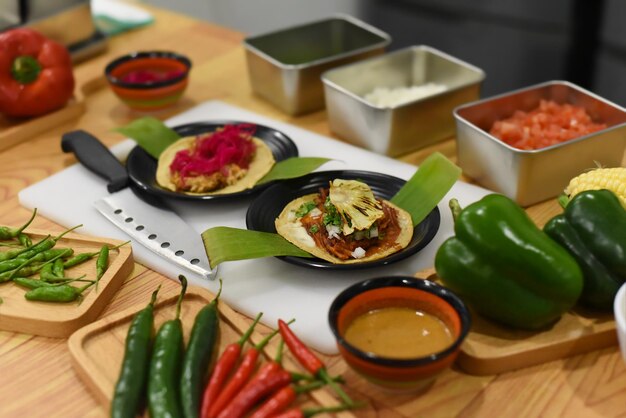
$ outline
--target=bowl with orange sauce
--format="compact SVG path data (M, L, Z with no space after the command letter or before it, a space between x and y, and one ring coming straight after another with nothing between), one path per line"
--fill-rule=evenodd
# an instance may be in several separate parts
M113 92L130 108L141 111L150 111L163 109L174 104L181 98L188 84L188 77L192 64L188 58L180 54L167 51L142 51L128 54L117 58L109 63L105 68L105 75Z
M329 312L329 322L340 352L347 364L370 382L380 387L397 391L418 391L427 385L442 371L451 366L458 354L462 343L470 330L471 320L469 311L461 299L450 290L434 282L409 276L390 276L365 280L349 287L340 293L332 303Z
M558 196L568 184L570 179L595 166L614 167L621 166L626 148L626 109L574 84L566 81L550 81L484 99L457 107L453 112L456 122L457 162L465 174L483 186L508 196L524 207Z

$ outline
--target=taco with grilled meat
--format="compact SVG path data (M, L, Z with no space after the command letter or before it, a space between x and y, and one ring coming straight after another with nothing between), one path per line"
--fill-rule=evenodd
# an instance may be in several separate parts
M408 246L412 238L413 230L412 220L409 213L388 201L376 198L368 185L360 181L336 179L329 183L329 188L321 188L318 193L306 195L291 201L283 210L275 221L276 230L284 238L305 251L319 258L338 264L361 263L381 259L399 251Z
M255 125L242 124L238 125L226 125L222 128L213 132L193 137L182 138L172 144L163 151L159 157L156 175L157 182L161 187L177 192L200 195L236 193L251 188L270 171L275 162L272 152L264 142L254 136Z

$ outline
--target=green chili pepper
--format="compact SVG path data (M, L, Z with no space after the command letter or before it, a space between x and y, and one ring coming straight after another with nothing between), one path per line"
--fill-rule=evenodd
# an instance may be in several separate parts
M450 201L455 217L455 236L445 241L438 250L435 259L435 267L444 284L456 292L479 313L491 319L512 327L530 329L537 329L553 323L566 311L573 307L580 295L583 287L582 272L574 259L535 225L522 208L504 195L490 194L461 210L456 200Z
M17 256L18 257L26 252L30 250L30 248L17 248L19 249L14 249L6 251L0 253L0 266L2 266L5 262L9 261L13 261ZM50 237L49 234L48 236L39 241L36 245L44 241ZM5 270L0 270L1 271L7 271Z
M67 260L65 260L63 265L64 269L67 269L75 266L91 259L96 253L81 253Z
M14 283L27 288L29 289L33 289L37 288L42 287L52 286L53 285L42 280L37 279L33 279L22 277L16 277L12 279Z
M107 245L103 245L99 252L98 257L96 263L96 284L95 286L96 292L98 287L98 283L100 279L104 274L108 266L109 249Z
M59 260L63 260L61 259L56 259L54 263L50 263L43 266L40 271L40 278L42 281L49 282L54 279L58 276L55 276L52 270L54 264Z
M131 323L126 338L124 356L119 377L115 387L111 408L111 418L131 418L135 417L144 394L150 361L150 350L153 322L153 314L154 306L160 287L160 285L152 294L150 304L136 314Z
M16 229L4 226L0 226L0 239L9 239L14 238L20 235L25 228L28 227L35 217L38 210L35 208L29 220L23 225L20 228Z
M66 284L45 286L46 287L40 287L30 290L25 293L25 299L32 301L56 302L65 303L76 301L88 287L92 286L95 282L92 282L80 288L77 288Z
M31 238L27 235L23 233L19 233L17 237L21 245L28 248L29 246L30 248L33 244Z
M48 237L37 244L31 247L25 252L19 255L18 258L26 259L30 258L36 254L53 248L57 241L59 240L68 233L82 226L82 224L73 227L63 232L57 236L52 238Z
M9 277L9 279L15 276L19 270L35 262L48 262L53 261L60 258L64 258L69 256L73 253L73 249L69 248L64 249L50 250L41 252L26 260L21 263L12 273Z
M49 277L49 279L45 281L52 284L62 283L66 283L74 281L84 281L83 278L87 276L84 273L83 275L77 278L65 277L59 277L53 276L55 277ZM87 281L91 282L91 279Z
M84 253L79 254L72 258L64 262L64 268L70 268L89 260L95 256L101 254L101 250L96 252ZM115 250L131 241L127 241L113 247L106 249L109 250Z
M52 265L52 274L56 277L63 277L64 275L64 260L62 259L57 259Z
M182 411L180 397L180 367L184 349L182 324L180 320L180 311L187 285L186 277L179 275L182 287L176 306L176 319L163 323L156 335L150 365L148 383L148 403L151 418L174 417L182 417Z
M180 388L183 413L184 418L195 418L199 416L202 393L207 378L208 366L217 342L219 316L217 306L223 283L220 279L220 288L215 298L197 313L183 361Z
M577 261L583 272L584 286L580 299L581 303L591 308L609 310L613 308L613 302L618 289L626 280L626 212L615 195L606 189L580 192L569 201L563 214L555 216L544 227L544 231L571 254Z
M21 245L17 243L12 243L2 242L4 243L0 243L0 247L18 248L22 249L22 245Z
M38 272L47 264L52 262L57 259L63 257L63 252L55 257L44 263L34 266L28 266L17 268L13 270L0 273L0 283L2 283L10 280L16 276L21 276L25 277L30 276Z
M41 280L37 279L33 279L22 277L16 277L12 279L14 283L20 285L29 289L33 289L41 287L59 286L64 284L68 284L75 281L82 281L81 278L86 276L84 275L77 279L68 278L64 278L62 283L56 283L48 282Z

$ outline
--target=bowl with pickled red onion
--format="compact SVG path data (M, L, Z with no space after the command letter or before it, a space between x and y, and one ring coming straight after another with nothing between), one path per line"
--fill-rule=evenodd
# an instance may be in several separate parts
M148 111L163 109L176 103L182 96L188 84L188 76L192 65L190 59L178 53L167 51L142 51L128 54L117 58L109 63L105 68L105 75L112 90L126 105L135 110Z

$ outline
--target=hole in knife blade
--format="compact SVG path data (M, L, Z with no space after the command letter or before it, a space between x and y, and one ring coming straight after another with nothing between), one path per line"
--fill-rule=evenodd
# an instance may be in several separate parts
M184 255L184 251L180 250L176 251L175 254L176 256L180 256Z
M122 210L120 209L118 209L114 211L114 214L118 214L122 213Z
M148 237L148 239L153 240L158 237L157 236L156 234L150 234Z
M133 218L131 217L129 217L125 219L125 222L129 223L133 221Z
M138 231L142 231L144 228L144 226L142 225L140 225L136 227L137 232Z
M194 265L199 263L200 261L200 260L195 258L191 260L190 259L190 263Z
M163 242L161 245L162 248L168 248L170 245L170 243L168 242Z

